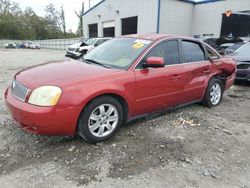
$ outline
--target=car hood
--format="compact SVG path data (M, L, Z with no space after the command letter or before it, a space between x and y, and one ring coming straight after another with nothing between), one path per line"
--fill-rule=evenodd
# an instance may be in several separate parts
M117 69L110 69L94 64L90 64L75 60L66 60L64 61L52 62L44 64L37 65L23 70L17 73L14 78L19 82L31 89L37 88L38 86L53 85L63 87L72 83L77 82L81 82L81 81L104 77L108 75L122 71Z
M92 46L90 45L88 46L82 46L81 45L80 50L88 50L92 48Z
M250 62L250 54L244 54L230 53L232 54L227 54L229 55L225 57L230 57L234 59L236 62Z
M81 42L77 42L79 43L75 43L73 44L68 46L68 48L78 48L81 44Z

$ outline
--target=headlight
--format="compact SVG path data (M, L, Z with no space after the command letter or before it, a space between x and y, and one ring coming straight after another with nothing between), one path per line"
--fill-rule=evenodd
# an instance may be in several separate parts
M40 106L52 106L56 105L62 93L62 91L59 87L53 86L43 86L34 90L31 94L29 98L28 103Z

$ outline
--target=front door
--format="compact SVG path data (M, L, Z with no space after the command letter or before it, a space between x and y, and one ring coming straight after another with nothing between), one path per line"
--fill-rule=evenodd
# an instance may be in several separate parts
M183 89L185 82L185 74L182 69L180 64L179 47L177 40L172 40L170 41L165 41L152 48L145 56L142 61L137 67L135 71L136 85L136 110L138 114L142 114L151 112L174 106L180 104ZM160 57L164 58L165 63L165 67L161 68L143 68L142 64L145 62L148 57Z

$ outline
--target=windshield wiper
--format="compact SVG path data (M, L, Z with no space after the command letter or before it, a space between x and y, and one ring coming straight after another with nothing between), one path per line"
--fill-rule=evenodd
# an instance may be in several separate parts
M83 59L88 63L92 63L100 65L106 68L110 68L111 70L111 67L107 65L101 63L93 59Z

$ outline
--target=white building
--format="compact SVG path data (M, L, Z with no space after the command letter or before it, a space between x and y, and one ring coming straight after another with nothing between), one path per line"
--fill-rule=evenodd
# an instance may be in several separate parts
M137 34L154 32L199 37L212 36L217 37L221 35L230 34L241 37L250 35L250 0L103 0L83 14L83 29L85 37L121 36L120 35L139 33ZM232 11L231 15L226 16L225 12Z

